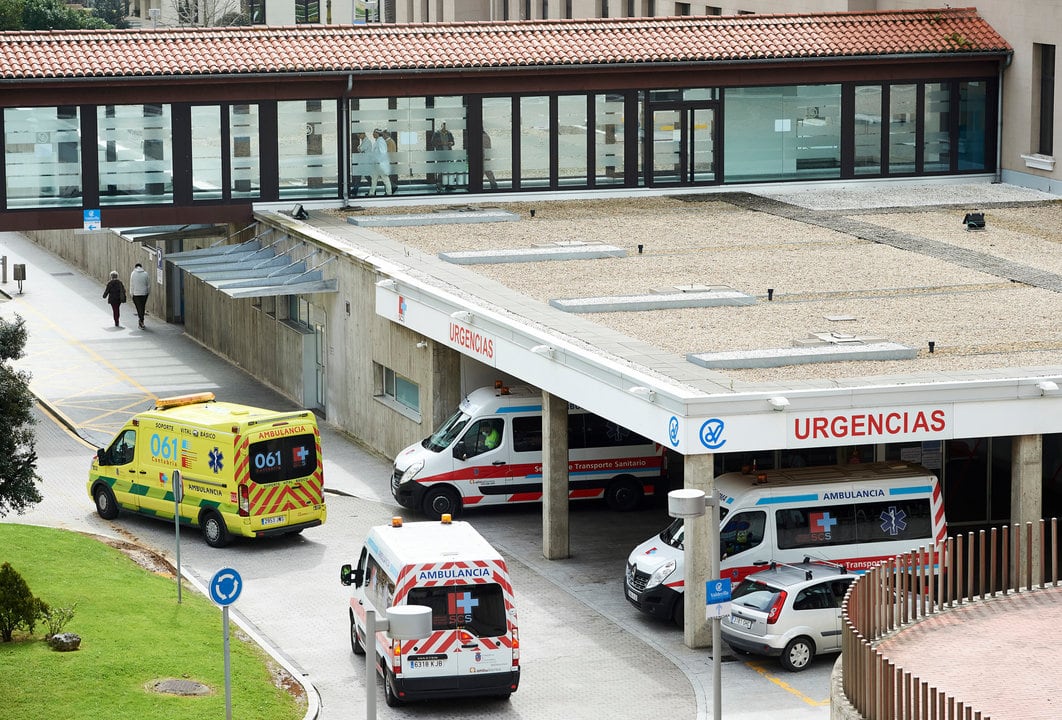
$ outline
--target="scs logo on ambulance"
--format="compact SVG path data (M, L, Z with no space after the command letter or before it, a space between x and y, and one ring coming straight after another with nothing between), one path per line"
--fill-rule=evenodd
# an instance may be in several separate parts
M308 411L285 413L229 403L215 402L212 392L158 400L153 410L135 415L108 446L98 451L89 473L88 490L100 516L111 520L123 509L172 521L178 504L181 523L201 527L207 544L221 548L234 536L257 537L297 532L323 523L326 518L319 433L314 415Z

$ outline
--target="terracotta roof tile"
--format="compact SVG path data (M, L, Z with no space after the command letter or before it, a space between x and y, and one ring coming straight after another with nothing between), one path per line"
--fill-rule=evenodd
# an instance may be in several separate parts
M973 8L847 13L755 15L724 17L614 19L390 25L211 28L94 31L0 32L0 79L102 76L154 76L366 71L370 70L481 67L567 66L585 64L670 62L677 63L771 59L858 57L885 55L1007 54L1013 49Z

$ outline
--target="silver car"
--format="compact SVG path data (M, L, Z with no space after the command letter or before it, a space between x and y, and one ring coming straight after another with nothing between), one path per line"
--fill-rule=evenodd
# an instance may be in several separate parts
M841 625L840 608L846 592L855 576L846 574L845 568L829 563L804 560L803 564L774 564L768 569L748 576L733 590L730 615L721 619L722 638L737 652L779 657L782 666L793 673L805 669L817 654L841 650Z

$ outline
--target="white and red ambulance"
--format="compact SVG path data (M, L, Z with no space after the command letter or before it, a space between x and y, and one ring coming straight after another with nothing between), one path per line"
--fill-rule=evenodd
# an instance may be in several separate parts
M356 566L343 565L340 576L342 584L354 587L349 610L351 644L354 653L361 655L374 646L388 706L421 699L469 696L508 696L517 690L520 677L520 649L516 609L509 574L504 559L471 525L444 517L438 522L405 523L394 517L391 524L371 527ZM389 638L385 632L377 632L374 643L365 639L366 609L371 607L381 619L388 608L407 605L428 606L432 612L431 634L424 638L403 642Z
M395 460L391 482L392 493L398 503L436 520L447 513L456 517L463 509L495 504L541 501L543 485L542 466L542 414L541 391L525 386L499 386L474 390L463 400L454 414L430 437L401 451ZM662 476L663 447L615 423L574 406L569 406L568 438L569 452L569 499L604 499L611 508L622 511L635 509L646 495L652 495Z
M884 560L913 549L938 547L947 540L947 525L938 477L923 467L902 462L873 463L782 469L745 473L727 473L714 479L714 487L720 498L720 532L721 576L735 584L749 574L764 569L770 562L798 563L807 558L843 564L849 571L862 572ZM684 601L684 522L678 518L660 533L637 546L629 555L623 587L628 601L645 613L682 624Z

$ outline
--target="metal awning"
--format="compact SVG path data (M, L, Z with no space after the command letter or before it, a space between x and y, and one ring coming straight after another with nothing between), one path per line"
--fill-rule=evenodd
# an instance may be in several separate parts
M115 231L122 237L131 242L142 242L147 241L159 243L175 239L182 239L198 237L213 237L224 236L227 231L226 226L213 224L191 224L189 225L174 225L120 228Z
M221 245L167 255L166 260L232 298L247 298L337 292L337 279L324 279L319 268L335 259L328 259L309 269L306 262L323 251L318 249L312 250L306 258L296 260L287 253L277 253L272 245L263 246L260 239L256 238L238 245Z

